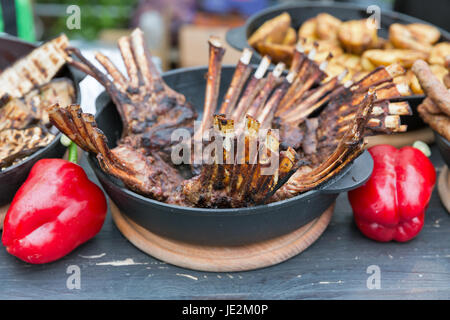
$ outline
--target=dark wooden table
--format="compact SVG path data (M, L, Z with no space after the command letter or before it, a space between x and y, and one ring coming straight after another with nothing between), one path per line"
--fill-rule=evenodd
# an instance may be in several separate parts
M96 237L59 261L45 265L30 265L20 261L0 247L0 299L7 299L450 299L450 216L444 209L435 189L427 212L425 226L417 238L407 243L378 243L363 237L353 223L351 210L345 194L339 196L332 222L320 239L303 253L279 265L255 271L234 273L213 273L192 271L172 266L148 256L137 249L124 238L114 225L109 214L102 230ZM369 270L380 270L380 288L368 289ZM432 160L438 170L444 165L437 149L432 147ZM79 270L80 289L67 284L72 282ZM92 172L84 160L83 165L92 177Z

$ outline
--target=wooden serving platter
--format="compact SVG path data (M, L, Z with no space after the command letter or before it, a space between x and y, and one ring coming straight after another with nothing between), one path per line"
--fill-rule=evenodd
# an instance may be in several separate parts
M120 231L131 243L144 252L162 261L184 268L201 271L220 272L247 271L271 266L282 262L302 252L314 243L324 231L330 222L334 209L334 204L327 209L322 215L304 226L288 234L261 242L240 246L232 246L228 247L191 244L163 237L143 228L121 213L114 203L110 201L110 206L113 220Z
M448 167L444 165L444 167L441 171L438 178L438 192L442 203L446 209L449 214L450 212L450 171Z

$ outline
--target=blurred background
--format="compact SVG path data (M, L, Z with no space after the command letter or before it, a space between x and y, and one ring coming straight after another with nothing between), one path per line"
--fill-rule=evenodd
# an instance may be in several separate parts
M41 41L49 39L63 32L78 46L85 48L115 48L116 41L121 36L129 33L130 29L139 26L144 30L148 44L153 54L158 57L158 65L164 70L181 67L204 65L207 60L207 39L212 33L224 39L227 29L243 24L248 16L269 6L294 1L270 0L58 0L1 0L1 13L0 30L29 41ZM362 5L378 4L382 9L392 9L412 15L440 26L445 29L449 29L450 0L348 0L340 2L352 2ZM239 53L228 46L224 63L233 63L239 58ZM78 6L79 12L75 9L73 5ZM79 22L75 17L79 13Z

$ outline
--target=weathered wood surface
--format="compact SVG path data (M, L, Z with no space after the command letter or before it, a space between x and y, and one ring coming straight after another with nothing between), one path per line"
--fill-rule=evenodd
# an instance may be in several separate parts
M450 216L444 209L435 189L427 212L425 225L419 236L409 243L377 243L362 236L353 223L351 211L346 195L339 196L333 218L328 228L315 244L299 255L279 265L254 271L231 273L196 272L166 264L147 255L137 249L122 236L112 222L110 213L101 232L93 239L59 261L46 265L29 265L9 256L0 244L0 299L192 299L332 299L450 299ZM378 266L380 270L381 289L368 289L367 284L368 277L367 268L373 265ZM68 289L67 282L70 276L67 272L70 266L78 266L80 271L80 289ZM437 168L442 168L443 163L436 147L432 147L432 159ZM87 165L83 160L82 164L86 169ZM91 169L87 168L88 173L92 175Z

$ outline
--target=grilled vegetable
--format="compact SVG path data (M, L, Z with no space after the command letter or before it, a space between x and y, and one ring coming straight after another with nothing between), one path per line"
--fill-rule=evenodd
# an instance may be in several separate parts
M290 27L291 23L291 19L289 13L284 13L272 19L267 21L260 27L256 30L248 40L248 42L252 47L259 43L262 42L282 43Z
M43 85L51 80L65 63L67 55L65 50L68 45L68 39L64 34L48 42L35 49L25 57L17 61L11 66L4 70L0 75L0 97L6 94L12 97L21 97L37 86Z
M411 33L414 38L419 42L423 43L432 44L436 43L439 39L441 35L439 30L435 27L430 25L418 23L413 23L406 26Z
M400 49L380 50L382 49L371 49L373 50L368 50L363 53L362 57L367 59L371 63L375 66L387 66L396 63L398 63L404 67L408 68L411 67L414 62L419 59L426 59L427 55L421 52L412 50Z
M428 62L431 64L439 64L444 66L445 64L445 57L449 55L450 55L450 42L443 42L435 45L431 50L430 54L428 58Z
M39 127L35 126L27 129L7 129L0 132L0 169L14 164L17 160L30 155L39 149L48 145L55 137L54 135Z
M2 239L3 244L9 253L28 263L39 264L51 262L61 258L83 243L95 236L100 230L103 224L107 210L106 198L100 188L89 180L83 169L75 163L60 159L44 159L37 162L33 167L26 181L17 192L5 217Z
M384 242L393 240L401 242L409 241L418 235L423 226L425 213L436 179L436 174L433 164L420 150L409 146L397 149L389 145L379 145L368 149L374 161L374 168L371 176L365 185L349 192L348 197L353 210L354 218L357 226L364 235L374 240Z
M340 25L338 34L338 38L340 42L346 51L351 53L358 54L362 54L366 50L370 48L375 46L377 42L377 32L376 28L369 26L368 20L352 20L344 22Z
M389 29L389 39L392 44L397 48L402 49L407 49L416 50L428 54L430 53L432 47L431 47L430 43L426 42L421 42L422 38L423 39L417 31L417 30L413 33L407 26L395 23L391 25ZM419 35L419 37L416 36Z
M335 17L326 13L322 13L316 16L316 26L315 33L318 38L324 40L330 40L337 39L339 29L342 21Z

